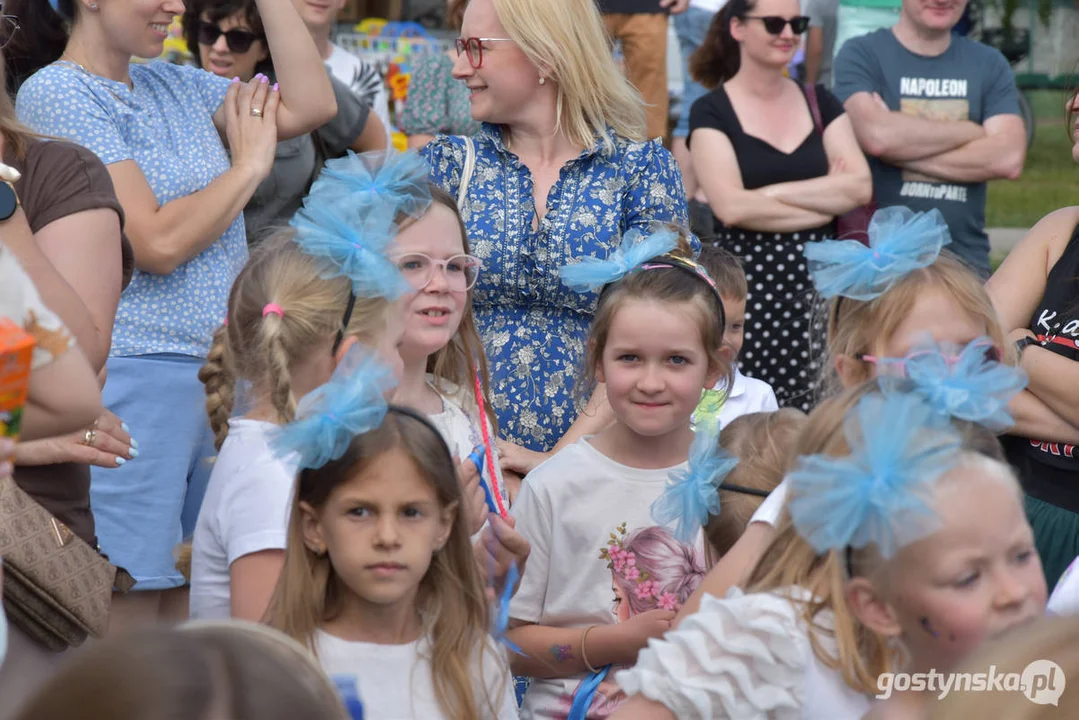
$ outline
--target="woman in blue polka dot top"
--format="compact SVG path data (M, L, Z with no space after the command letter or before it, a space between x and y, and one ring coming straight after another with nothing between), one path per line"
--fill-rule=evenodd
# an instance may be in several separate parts
M101 549L136 578L138 592L115 603L113 617L123 625L128 617L174 613L184 580L174 566L173 547L193 531L214 452L197 375L210 346L213 331L224 320L229 290L247 256L242 210L272 166L276 141L309 132L336 115L336 104L321 58L290 0L257 0L267 40L277 62L279 88L257 78L247 85L194 68L135 60L160 56L173 17L184 12L183 0L7 0L5 11L18 16L19 27L6 51L14 87L21 81L15 106L20 119L40 134L71 139L96 153L107 166L126 217L126 232L135 252L136 272L118 307L104 393L105 405L127 423L141 455L117 469L93 469L90 497Z

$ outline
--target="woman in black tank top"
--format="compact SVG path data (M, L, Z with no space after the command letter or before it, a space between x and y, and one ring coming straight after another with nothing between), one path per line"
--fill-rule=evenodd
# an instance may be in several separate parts
M1017 363L1029 374L1029 388L1012 404L1017 423L1005 444L1011 461L1019 473L1026 496L1026 508L1050 589L1079 552L1079 207L1069 207L1051 214L1038 223L1016 247L986 286L1011 339L1016 342Z

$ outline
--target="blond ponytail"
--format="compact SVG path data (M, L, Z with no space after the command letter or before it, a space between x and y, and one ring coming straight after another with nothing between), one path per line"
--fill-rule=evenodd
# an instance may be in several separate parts
M227 326L221 326L215 332L212 344L205 363L198 373L199 380L203 383L206 396L206 409L211 427L215 437L215 449L220 450L228 433L228 422L233 409L235 398L235 376L231 366Z

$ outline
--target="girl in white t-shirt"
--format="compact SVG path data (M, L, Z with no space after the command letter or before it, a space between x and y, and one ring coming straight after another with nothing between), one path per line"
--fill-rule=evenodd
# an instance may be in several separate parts
M416 292L409 296L404 312L404 329L399 348L404 370L394 401L424 413L441 432L457 462L466 493L485 493L478 483L483 482L497 514L504 515L509 503L494 444L497 433L494 414L490 410L486 360L472 314L472 291L481 269L481 260L470 255L465 230L453 198L439 188L432 188L432 206L411 231L398 237L390 255ZM478 510L467 518L474 533L482 527L490 508L480 502ZM465 462L474 453L483 469L478 475L475 461Z
M235 282L230 299L227 324L218 331L200 378L206 387L206 405L219 450L196 525L192 546L190 615L197 619L238 618L257 621L263 617L284 560L288 509L297 468L293 458L276 456L268 440L281 424L294 419L296 399L326 382L348 350L358 343L377 348L386 361L393 364L401 331L399 307L383 296L353 297L350 279L342 276L324 278L324 264L304 251L289 231L276 235L258 247ZM238 384L245 388L243 415L232 415Z
M877 391L871 383L824 402L814 411L799 441L800 460L789 476L789 511L744 592L733 588L724 600L706 596L698 613L641 652L635 667L616 676L626 693L639 695L614 714L618 720L768 717L787 718L862 718L883 686L878 684L883 673L947 673L978 644L1039 618L1045 610L1046 587L1014 474L1002 460L998 443L986 428L942 416L917 393Z
M648 236L630 233L609 260L590 259L561 269L562 281L574 290L601 290L587 347L585 394L594 380L604 383L616 421L609 427L558 452L528 475L512 511L519 531L533 545L520 588L510 604L510 638L523 652L511 658L515 673L535 678L523 700L522 718L566 718L576 697L594 697L587 718L605 717L618 702L612 686L593 695L582 683L603 683L606 666L632 664L640 648L667 629L676 609L691 593L705 570L701 531L682 543L652 519L651 506L663 493L670 474L685 470L693 437L689 421L702 391L731 369L722 347L724 325L722 303L706 271L689 258L688 243L678 233L663 229Z
M854 386L874 376L908 375L941 412L985 424L998 432L1011 427L1046 426L1057 421L1045 405L1025 391L1023 375L1001 365L1007 341L982 281L952 255L940 251L951 240L940 212L914 213L900 206L878 211L873 220L868 248L855 241L829 241L807 244L810 271L821 297L828 300L827 360L823 381L825 394ZM786 484L782 484L762 505L738 543L714 566L694 597L684 606L676 624L693 612L706 592L721 598L731 586L742 584L772 537L786 497Z
M342 374L303 401L296 421L285 426L274 442L277 451L294 453L301 468L291 509L285 564L267 616L270 624L313 650L325 671L341 686L356 686L366 717L427 720L513 719L517 714L508 667L504 654L489 635L489 612L483 582L469 542L469 529L462 511L465 502L450 453L438 430L418 412L383 403L383 378L388 372L371 359L349 375Z
M200 377L206 387L206 406L219 451L193 536L191 568L191 616L202 619L234 617L261 620L284 560L286 521L296 467L293 458L274 455L266 437L295 416L296 400L328 381L342 358L358 343L375 349L400 376L401 303L395 300L412 289L385 253L394 240L414 230L431 201L426 165L416 155L371 154L330 161L289 229L274 236L254 253L232 287L226 325L219 329ZM246 389L242 417L233 417L237 386Z

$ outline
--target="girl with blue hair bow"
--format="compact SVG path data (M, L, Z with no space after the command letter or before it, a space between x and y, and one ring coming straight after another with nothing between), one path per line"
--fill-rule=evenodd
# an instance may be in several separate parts
M948 673L964 655L983 642L1036 619L1044 612L1046 589L1017 482L991 433L980 425L939 415L919 394L883 391L869 382L819 405L798 442L799 460L789 476L791 498L777 534L742 591L734 588L723 600L708 595L697 614L640 653L636 667L615 677L627 694L636 695L611 720L767 717L806 718L865 717L874 699L890 696L889 672Z
M1026 376L1006 365L1011 352L981 279L945 250L951 239L940 213L915 213L899 206L877 211L869 230L869 245L848 241L825 241L806 248L810 271L820 295L828 301L827 342L829 357L822 382L825 395L883 376L888 383L907 377L940 413L984 424L997 433L1008 431L1023 434L1030 430L1063 440L1075 430L1024 388ZM772 537L787 495L785 483L763 504L739 542L712 570L693 599L684 607L680 619L692 614L704 593L722 596L730 586L743 582Z
M448 447L439 430L419 412L386 403L383 396L388 371L370 357L311 393L297 408L296 420L282 427L271 441L276 452L292 457L301 469L290 505L287 546L282 571L266 616L267 623L308 647L339 686L356 688L366 717L447 720L516 720L517 709L505 654L491 635L491 616L481 572L473 554L463 494Z
M202 620L236 617L258 621L263 616L283 561L288 502L297 469L294 457L272 453L268 438L297 414L297 400L328 381L355 346L373 349L397 375L401 364L396 348L402 332L399 299L411 288L386 253L396 235L431 203L423 163L396 156L367 157L372 166L362 165L326 191L310 195L290 228L268 239L254 253L232 287L226 324L217 330L213 345L200 375L206 391L206 408L219 450L193 536L191 570L191 615ZM364 192L373 187L395 187L395 194ZM360 195L344 198L344 188L360 190Z

